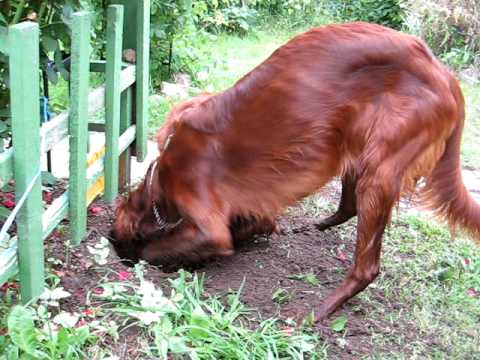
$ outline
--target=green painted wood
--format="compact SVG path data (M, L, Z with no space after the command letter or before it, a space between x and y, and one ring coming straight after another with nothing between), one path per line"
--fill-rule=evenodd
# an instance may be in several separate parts
M10 148L1 153L0 154L0 188L3 188L9 181L13 179L13 148Z
M90 66L90 72L102 72L102 73L106 71L106 61L104 60L94 60L96 61L91 61ZM122 70L128 67L129 66L131 66L131 64L124 62L122 62Z
M69 212L69 193L71 192L65 191L60 197L56 198L44 212L42 218L42 238L46 239L60 223L62 221L68 216Z
M124 5L124 17L123 40L123 49L132 49L136 50L137 44L137 31L136 33L137 25L137 12L138 4L136 0L114 0L110 3L115 4Z
M0 52L5 53L3 54L8 54L8 29L4 27L0 27Z
M9 27L9 43L10 51L9 62L11 93L12 134L15 153L14 167L16 186L16 194L19 199L27 188L29 183L40 170L40 125L39 102L40 96L39 71L39 31L38 24L25 22ZM21 301L25 303L37 297L43 292L44 284L44 253L42 237L42 211L41 179L39 176L29 196L17 217L18 253L19 268L21 287Z
M120 84L121 80L120 75L121 71L123 15L123 6L119 5L109 5L107 12L107 53L106 58L107 62L106 73L106 94L105 98L106 108L106 145L105 168L105 200L110 202L114 200L118 193L118 187L119 181L118 177L119 169L119 162L118 143L120 124L120 99L121 91Z
M68 136L68 123L69 115L67 111L66 111L59 114L48 122L43 124L41 130L41 152L44 153L52 149L57 144L63 140ZM88 96L88 114L90 117L105 107L105 86L101 86L92 90L91 90ZM121 72L120 79L120 90L123 91L131 86L135 83L135 65L129 65ZM0 159L0 180L1 178L1 161Z
M72 19L72 56L70 82L71 89L70 93L71 95L70 117L69 121L70 127L70 160L69 164L70 184L69 211L70 227L72 242L75 246L79 244L85 235L87 223L87 215L86 194L87 186L86 182L87 160L88 125L88 98L90 55L90 14L87 12L78 12L73 14Z
M123 136L123 134L130 126L132 122L132 98L133 92L131 88L129 88L122 93L121 98L121 109L120 128L120 132ZM119 170L119 186L122 191L126 189L130 184L131 176L131 150L128 146L124 151L120 151ZM119 141L120 144L120 138Z
M134 143L136 134L136 125L132 125L120 136L119 141L119 152L122 153L129 147Z
M150 31L150 0L137 0L137 43L136 64L137 68L136 77L136 123L137 127L136 142L136 156L138 161L142 161L146 158L147 152L148 118L149 75L150 39L149 41Z

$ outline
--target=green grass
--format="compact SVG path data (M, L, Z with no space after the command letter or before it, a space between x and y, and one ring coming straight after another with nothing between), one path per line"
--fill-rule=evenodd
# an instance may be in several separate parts
M421 214L413 211L406 214L396 214L392 223L385 233L381 262L381 272L376 281L356 297L362 301L362 307L375 324L370 330L372 351L375 355L370 359L410 359L413 355L423 359L480 359L480 256L478 246L471 240L461 236L453 239L447 227L433 220L428 214ZM332 212L321 202L307 198L303 208L306 213L320 218ZM356 219L334 229L338 238L353 242L356 232Z
M135 267L135 279L119 282L106 282L99 284L95 292L87 295L89 307L81 313L67 313L56 307L55 298L69 295L60 288L54 289L38 304L31 306L15 306L7 316L8 335L0 336L0 360L31 359L49 360L100 359L114 354L121 357L121 351L110 343L115 343L131 329L136 329L135 335L128 339L130 343L129 350L136 352L135 358L182 359L248 359L326 359L326 348L315 332L310 332L306 329L281 328L280 322L272 318L259 322L250 322L251 312L244 307L239 298L240 292L231 293L223 298L208 296L203 289L203 279L180 270L177 278L168 280L170 289L169 294L165 291L165 282L161 288L144 278L144 266L140 264Z
M199 81L194 76L195 86L201 91L211 91L215 92L222 91L230 87L243 76L252 70L263 61L277 48L289 39L295 32L283 33L278 31L272 32L262 30L258 32L250 34L245 37L241 37L223 34L216 36L203 37L199 36L196 45L202 55L195 65L195 75L201 72L205 72L208 76L207 80ZM154 97L150 107L150 120L149 127L152 136L162 124L174 104L179 103L180 99L174 99Z
M402 303L403 311L391 310L386 313L379 302L371 305L376 310L374 315L391 319L393 332L388 337L380 336L375 342L400 342L414 353L427 354L432 358L450 358L461 359L480 357L480 330L478 326L480 318L480 299L472 294L472 289L480 290L480 255L477 247L471 240L463 238L452 239L448 230L428 217L417 214L397 217L392 227L386 232L383 255L383 271L376 282L375 288L382 289L387 300L393 302L398 301ZM413 342L404 336L408 333L408 329L414 329L418 335ZM367 291L361 295L362 300L372 299Z
M479 144L480 134L480 84L474 85L470 85L464 84L462 87L466 101L466 118L467 116L462 142L462 160L464 165L467 165L476 169L480 169L480 148Z

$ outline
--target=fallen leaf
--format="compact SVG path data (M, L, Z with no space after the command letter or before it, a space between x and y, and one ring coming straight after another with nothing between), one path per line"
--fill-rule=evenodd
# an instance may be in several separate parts
M93 309L89 308L82 311L83 315L94 317L96 313L97 312Z
M478 291L474 288L469 288L467 291L467 295L470 297L479 297L480 295L480 291Z
M336 332L340 332L344 330L346 327L348 319L347 316L343 315L342 315L333 320L331 324L331 329Z
M93 289L92 292L96 294L100 295L104 293L104 288L100 287L97 287Z
M84 326L88 324L86 320L82 319L79 321L78 322L75 327L78 328Z
M66 274L66 272L61 270L53 270L53 271L55 274L56 275L60 277L64 277Z
M6 200L3 202L3 206L10 209L11 208L15 207L16 203L15 201L10 200Z
M336 251L337 255L337 258L342 261L344 262L348 260L348 258L346 254L339 248L338 247Z
M127 271L119 271L118 274L118 278L120 281L124 281L128 280L132 277L132 273Z
M90 212L93 214L99 214L103 212L103 208L102 208L98 206L93 206L90 208Z
M294 334L295 328L293 327L286 327L281 330L281 331L284 335L290 337Z
M43 200L48 203L46 204L51 204L53 200L53 194L50 192L43 192Z

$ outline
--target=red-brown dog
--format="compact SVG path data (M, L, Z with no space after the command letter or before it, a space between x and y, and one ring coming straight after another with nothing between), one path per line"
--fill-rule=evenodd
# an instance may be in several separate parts
M175 108L158 134L160 155L150 168L143 183L120 204L112 233L112 243L121 257L134 260L141 258L153 263L163 264L175 261L197 261L214 256L233 255L233 241L247 238L258 233L270 233L276 229L275 219L285 208L314 193L336 176L342 176L342 197L337 213L317 224L321 229L340 224L358 214L357 245L353 269L343 283L325 299L316 311L320 320L372 282L379 273L382 236L392 210L401 194L414 192L419 179L424 179L426 184L419 192L424 203L452 225L458 225L478 239L480 232L480 206L471 199L462 182L460 162L460 145L464 121L464 100L458 83L449 71L439 63L421 40L381 26L363 23L319 27L295 38L277 50L264 62L226 91L215 95L205 95L188 101Z

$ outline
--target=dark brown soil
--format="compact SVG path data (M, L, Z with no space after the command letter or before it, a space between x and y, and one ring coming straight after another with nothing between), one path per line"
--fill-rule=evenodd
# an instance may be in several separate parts
M299 209L292 209L289 213L280 219L282 234L269 238L259 237L239 247L235 255L229 258L213 260L195 271L206 274L206 289L208 293L222 295L232 290L237 291L243 283L242 299L247 306L257 310L257 320L273 316L283 319L298 312L308 312L315 309L327 292L338 286L350 267L355 243L355 233L340 237L335 229L320 233L313 225L319 219L305 214ZM95 264L86 246L96 244L100 236L106 234L113 219L113 211L111 207L98 200L95 205L104 210L96 214L89 213L89 232L87 238L81 246L72 250L66 250L64 241L68 236L61 231L54 233L47 243L47 257L62 260L53 269L62 279L62 285L74 295L61 308L80 311L85 304L85 293L96 287L100 280L115 277L115 272L129 269L123 266L114 255L110 255L108 265L102 266ZM348 329L345 335L348 340L342 344L337 338L344 336L330 330L330 320L319 325L318 329L323 339L329 343L328 354L333 359L357 359L380 352L396 351L400 349L372 349L371 338L373 332L388 332L389 324L384 324L377 318L370 318L368 314L372 305L364 304L356 297L336 313L334 317L341 314L348 314ZM166 273L156 268L149 268L148 276L158 282L162 282L165 278L177 276L172 273ZM291 276L314 273L320 283L316 285L312 285ZM278 288L286 291L287 303L281 305L271 299ZM338 185L333 185L323 193L336 204L338 196ZM369 295L380 301L383 300L381 290L369 290ZM396 304L384 304L387 312L389 306L396 308Z

